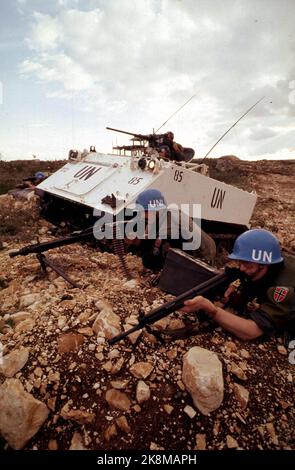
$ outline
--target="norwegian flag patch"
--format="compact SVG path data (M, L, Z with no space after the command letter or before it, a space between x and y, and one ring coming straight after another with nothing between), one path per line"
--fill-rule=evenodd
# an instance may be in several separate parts
M285 287L276 287L276 288L274 292L273 297L275 301L275 302L279 303L283 301L285 301L284 300L289 292L289 289Z

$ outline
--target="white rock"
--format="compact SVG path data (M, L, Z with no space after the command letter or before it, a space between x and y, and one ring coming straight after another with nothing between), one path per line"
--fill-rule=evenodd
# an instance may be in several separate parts
M21 348L13 351L3 357L3 363L0 367L0 373L4 374L5 377L9 377L9 378L13 377L16 373L22 369L27 362L28 361L29 353L29 349L25 348Z
M18 379L7 379L0 388L0 433L6 440L11 447L16 450L22 449L26 444L38 431L47 418L49 411L45 404L37 400L30 394L25 391L21 383Z
M120 351L118 349L114 349L110 351L108 356L110 360L120 357Z
M191 406L187 405L184 409L183 411L192 419L196 416L196 412Z
M95 303L95 307L99 309L101 311L108 311L112 312L113 310L111 304L103 300L99 300Z
M200 410L202 414L207 415L219 407L223 401L224 385L222 370L222 364L215 353L199 347L193 347L185 354L183 362L182 380L187 390L191 395L195 406Z
M98 345L102 345L106 342L105 337L102 336L101 337L99 333L96 340L96 342Z
M206 434L197 433L196 436L196 450L206 450Z
M227 447L230 449L236 448L238 447L238 443L237 442L232 436L228 435L226 437Z
M228 369L229 371L241 380L247 380L247 377L243 369L236 364L232 362L233 363L229 364Z
M155 451L161 450L165 450L165 449L156 443L155 442L151 442L150 445L150 450Z
M140 379L144 379L148 377L151 373L154 367L153 364L152 364L148 362L137 362L130 367L130 373L135 377Z
M62 329L66 324L67 320L67 317L65 316L60 316L58 319L58 328Z
M123 411L128 411L130 407L131 403L129 397L125 393L115 389L111 389L106 392L106 400L110 406L116 409Z
M83 443L83 440L81 435L77 432L76 431L73 435L71 442L71 446L70 446L69 450L87 450Z
M16 325L22 321L27 319L29 318L31 314L29 312L21 311L11 315L11 320L12 320L14 325Z
M165 404L163 407L167 414L170 415L174 409L174 407L168 404Z
M121 331L120 317L112 311L108 310L102 310L97 317L92 327L93 330L96 334L101 333L109 340L120 333Z
M124 287L128 289L136 289L134 288L138 287L138 281L135 279L131 279L127 281L123 284L123 288Z
M149 386L142 380L141 380L137 383L136 392L136 398L138 403L140 404L150 399L151 394Z
M277 349L280 354L283 355L287 355L288 353L287 349L282 345L277 345Z
M35 323L34 319L30 318L28 318L18 323L15 328L15 332L17 333L21 333L30 331L34 328L35 324Z
M93 422L95 418L95 414L82 410L71 409L71 402L66 403L61 410L60 414L64 419L77 422L81 425L84 425L89 424Z
M33 304L39 300L39 295L37 294L29 294L22 296L20 299L20 308L24 308L29 306Z
M131 429L127 420L125 416L120 416L120 417L116 419L116 423L121 430L126 433L130 433L131 431Z
M239 384L234 383L234 393L236 398L240 405L242 410L244 410L247 406L249 398L249 392L246 388Z
M127 388L128 384L129 384L129 380L125 379L126 380L119 380L111 381L110 383L114 389L123 389Z

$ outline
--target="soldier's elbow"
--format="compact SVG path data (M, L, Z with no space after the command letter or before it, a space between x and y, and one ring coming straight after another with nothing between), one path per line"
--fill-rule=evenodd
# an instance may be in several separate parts
M252 330L252 328L247 331L240 332L239 335L238 335L241 340L246 341L252 341L263 335L263 331L255 324L255 328L254 326Z

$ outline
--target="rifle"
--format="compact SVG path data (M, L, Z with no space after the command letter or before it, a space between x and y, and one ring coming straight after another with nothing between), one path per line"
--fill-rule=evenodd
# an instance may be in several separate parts
M109 344L112 345L118 342L134 332L146 327L147 328L152 324L183 307L185 301L199 295L212 295L222 288L225 288L231 282L239 277L240 271L234 268L227 268L225 272L214 276L210 279L198 285L176 297L174 300L167 302L153 310L146 315L141 310L139 313L139 320L137 325L109 340Z
M26 246L17 251L10 252L9 255L12 259L17 256L26 256L30 254L36 254L39 262L43 271L46 272L47 267L50 267L74 287L80 287L76 282L71 279L59 268L50 260L46 258L43 253L51 249L69 245L80 242L93 240L93 241L98 242L95 236L95 226L94 226L73 234L50 241L46 242L29 245ZM123 274L129 279L131 278L126 262L124 254L124 245L122 237L120 233L120 225L126 223L126 221L122 221L107 224L104 226L112 226L114 229L114 237L112 240L113 248L115 253L119 258Z

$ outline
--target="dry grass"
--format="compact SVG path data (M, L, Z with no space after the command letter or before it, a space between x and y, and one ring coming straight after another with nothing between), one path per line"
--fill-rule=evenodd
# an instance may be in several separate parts
M21 184L24 178L31 177L38 171L41 171L45 173L51 173L57 170L66 163L64 160L56 161L53 162L33 160L19 160L15 161L9 161L11 162L0 161L0 194L5 194L11 189L15 188L19 184Z

